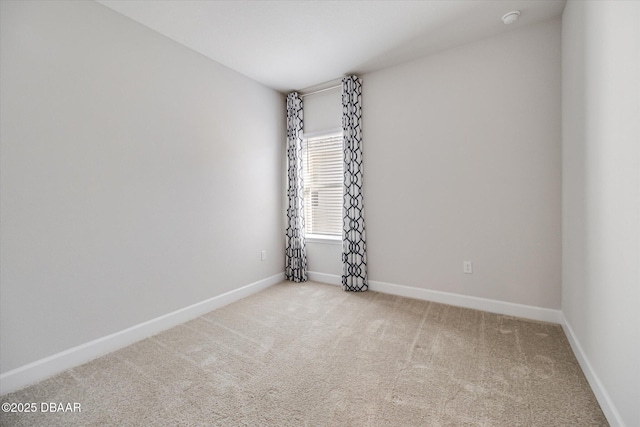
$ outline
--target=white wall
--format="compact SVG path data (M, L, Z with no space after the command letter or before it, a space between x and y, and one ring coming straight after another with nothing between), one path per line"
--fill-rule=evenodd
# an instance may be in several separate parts
M378 281L553 309L561 305L560 168L560 48L561 22L556 19L456 48L407 64L365 75L363 84L364 188L370 279ZM474 272L470 275L463 274L463 260L473 261Z
M303 101L303 131L306 133L312 133L341 128L342 124L342 110L341 85L341 86L304 96Z
M562 310L592 370L586 372L598 393L598 381L612 404L607 416L612 425L640 426L640 371L640 154L640 3L623 1L594 2L568 1L563 16L563 112L563 275Z
M283 271L282 183L285 112L284 97L94 2L2 2L1 21L1 289L0 368L2 373L58 352L279 273ZM260 262L260 250L268 250L268 261Z
M560 20L554 20L469 44L412 62L363 76L364 197L369 263L369 276L371 280L555 309L560 307L561 246L560 217ZM340 245L309 250L309 270L340 275ZM474 262L474 273L466 276L461 270L464 259Z
M342 124L342 110L341 85L338 87L303 97L303 108L304 114L303 118L304 132L309 133L319 132L341 128ZM324 277L319 277L313 273L329 274L333 276L342 276L342 242L333 240L319 240L307 238L306 248L307 252L308 269L311 274L311 279L329 281Z

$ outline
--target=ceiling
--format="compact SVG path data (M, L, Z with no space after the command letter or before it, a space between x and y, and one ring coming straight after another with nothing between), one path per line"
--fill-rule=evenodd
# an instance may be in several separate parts
M305 89L353 73L362 74L415 59L436 52L561 15L566 0L471 0L377 1L266 1L138 0L96 0L102 4L200 53L265 85L282 92ZM510 25L504 25L500 18L511 10L521 10L520 20Z

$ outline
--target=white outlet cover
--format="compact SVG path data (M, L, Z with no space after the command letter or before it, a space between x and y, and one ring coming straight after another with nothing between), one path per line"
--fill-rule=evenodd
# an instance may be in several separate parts
M464 261L463 264L463 272L466 274L472 274L473 272L473 263L469 261Z

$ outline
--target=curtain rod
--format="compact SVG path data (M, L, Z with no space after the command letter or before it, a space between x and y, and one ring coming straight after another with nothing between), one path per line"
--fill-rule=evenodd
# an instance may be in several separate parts
M310 95L312 95L327 91L342 87L342 84L339 84L326 88L310 92L302 94L299 96L304 97Z

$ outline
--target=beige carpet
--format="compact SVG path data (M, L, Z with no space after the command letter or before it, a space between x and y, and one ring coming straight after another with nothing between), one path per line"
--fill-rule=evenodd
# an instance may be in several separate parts
M1 414L1 426L26 425L31 426L112 425L143 426L172 425L197 426L597 426L608 425L559 326L371 292L348 294L333 286L314 283L302 284L283 283L182 325L13 394L1 397L2 402L80 402L81 413Z

